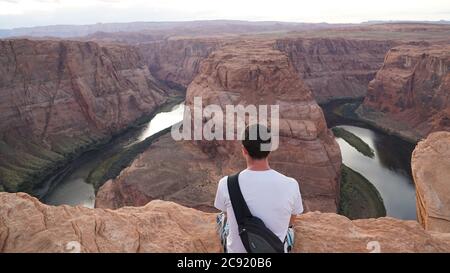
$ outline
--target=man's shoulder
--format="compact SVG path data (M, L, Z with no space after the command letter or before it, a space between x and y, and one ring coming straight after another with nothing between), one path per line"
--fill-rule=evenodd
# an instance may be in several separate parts
M224 176L219 180L219 184L222 183L226 183L228 178L228 176Z
M294 184L298 185L298 183L296 179L292 177L287 176L275 170L273 170L275 175L281 180L284 180L282 181L290 184Z
M219 181L218 186L219 191L225 191L227 188L227 184L228 176L226 176L222 177Z

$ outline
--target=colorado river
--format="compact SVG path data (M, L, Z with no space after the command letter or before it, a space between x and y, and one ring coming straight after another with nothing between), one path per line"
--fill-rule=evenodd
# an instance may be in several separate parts
M86 182L89 173L104 160L118 153L125 148L140 142L164 129L183 120L184 104L178 104L170 109L166 112L161 112L157 114L146 124L129 130L122 135L115 138L104 147L98 150L87 152L71 164L69 172L64 173L64 176L59 178L60 180L57 184L43 199L46 204L53 205L61 205L65 204L74 206L79 205L92 208L95 204L95 193L94 186Z
M328 127L340 127L352 133L361 139L373 149L374 153L374 158L363 155L341 138L336 138L341 150L343 162L344 164L362 175L374 185L383 199L387 215L400 219L411 220L416 220L416 211L415 188L412 179L410 162L414 145L394 136L386 134L361 122L340 117L333 114L333 110L340 106L343 102L336 101L322 106L326 116Z
M352 133L360 138L374 150L375 156L371 158L363 155L341 138L336 139L340 147L344 164L361 174L375 186L383 199L387 214L389 216L402 219L416 219L415 190L412 180L409 174L409 170L404 169L404 164L397 164L400 158L401 151L397 150L402 148L394 146L390 138L372 130L355 126L343 125L338 126Z
M402 219L416 219L415 191L410 172L410 162L413 145L393 136L385 134L367 126L362 123L335 117L326 109L331 106L324 106L329 127L338 126L352 133L360 138L374 150L374 158L368 157L359 152L342 139L336 138L342 153L343 163L355 171L360 173L376 187L384 201L387 215ZM181 121L183 117L184 105L180 103L166 112L162 112L154 116L152 120L146 124L128 131L120 136L115 138L103 148L86 153L72 163L69 171L65 172L51 192L44 197L43 201L48 204L55 205L65 204L70 205L80 205L88 207L94 207L95 201L95 191L93 185L85 182L89 173L106 159L118 153L125 148L140 142L162 130Z

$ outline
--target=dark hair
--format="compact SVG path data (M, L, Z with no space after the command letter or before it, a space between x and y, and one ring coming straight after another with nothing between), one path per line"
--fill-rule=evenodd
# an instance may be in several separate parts
M254 159L261 159L265 158L269 155L270 151L269 149L262 149L262 144L271 144L270 130L266 126L258 124L254 124L246 127L243 138L242 143L245 148L249 154L250 157Z

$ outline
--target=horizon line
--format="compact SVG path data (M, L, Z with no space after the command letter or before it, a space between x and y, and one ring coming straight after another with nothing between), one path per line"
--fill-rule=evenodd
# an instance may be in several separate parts
M376 19L358 22L354 22L332 23L324 21L319 22L297 21L269 20L251 20L229 19L207 19L203 20L178 20L158 21L159 20L151 21L126 21L104 22L91 23L69 24L38 25L17 27L9 28L0 28L0 31L10 31L14 30L23 29L51 27L70 27L93 26L97 25L118 24L125 24L148 23L168 23L166 24L175 23L200 22L217 22L219 21L257 23L273 23L296 24L306 24L317 25L321 24L334 25L351 25L372 24L395 23L417 23L430 24L442 22L446 22L443 24L450 24L450 20L443 19L433 20L378 20Z

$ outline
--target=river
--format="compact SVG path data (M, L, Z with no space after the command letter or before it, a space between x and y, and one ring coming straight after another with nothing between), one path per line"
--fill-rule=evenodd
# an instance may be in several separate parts
M371 158L363 155L341 138L337 138L342 154L344 164L361 174L375 186L383 198L388 216L404 219L416 219L415 191L411 176L410 167L411 154L414 146L394 136L388 135L361 122L334 116L331 110L343 102L335 102L323 106L327 121L329 127L338 126L356 135L369 145L375 151L375 156ZM65 204L70 205L81 205L87 207L94 207L95 201L95 194L94 187L85 181L89 173L105 159L110 157L119 152L124 148L142 141L154 134L182 120L184 109L184 104L178 104L168 111L157 114L151 121L144 125L130 130L126 133L113 139L110 143L100 149L86 153L72 163L69 172L65 172L51 192L44 197L43 201L48 204L55 205Z
M85 182L90 172L104 160L118 153L125 148L140 142L162 130L183 120L184 104L178 104L167 111L156 114L147 124L128 130L127 132L116 137L109 143L100 149L88 152L84 154L66 167L69 171L63 173L61 177L58 177L58 182L48 194L42 198L43 202L50 205L61 205L65 204L74 206L79 205L86 207L93 208L95 204L95 191L93 185Z
M322 106L324 110L328 125L330 128L335 126L343 128L357 136L370 146L374 151L375 154L373 158L365 156L341 138L336 138L341 151L344 164L362 175L376 187L383 199L387 215L400 219L411 220L416 220L416 210L415 189L411 173L411 155L414 148L414 145L395 136L387 134L362 122L335 116L333 110L346 101L337 101Z

